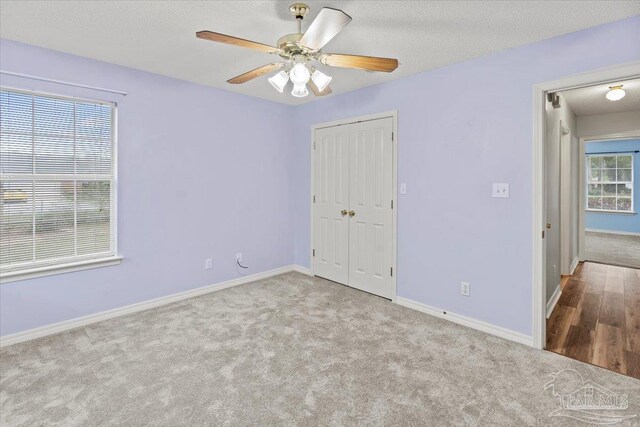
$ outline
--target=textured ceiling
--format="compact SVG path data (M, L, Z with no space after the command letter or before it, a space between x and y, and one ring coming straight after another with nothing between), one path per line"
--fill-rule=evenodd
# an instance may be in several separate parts
M289 1L23 1L0 0L0 37L79 55L289 104L297 104L312 101L315 97L295 98L288 93L279 94L266 82L266 76L241 85L228 85L226 79L273 61L273 55L196 39L194 32L205 29L273 45L280 36L296 31L296 24L288 11ZM390 74L331 68L327 73L334 77L332 84L334 95L490 53L640 14L640 1L635 1L335 1L307 1L312 9L303 26L303 31L323 6L342 9L354 19L323 51L399 58L400 67Z
M577 116L583 116L631 111L640 111L640 79L634 79L625 81L618 81L605 84L569 90L561 93L566 101ZM626 93L625 97L618 101L609 101L606 96L610 86L618 85L623 83L623 88Z

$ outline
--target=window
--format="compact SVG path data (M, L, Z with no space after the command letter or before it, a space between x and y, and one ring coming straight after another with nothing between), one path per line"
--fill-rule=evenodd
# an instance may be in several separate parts
M603 155L589 154L587 158L587 210L618 212L633 212L633 154Z
M41 94L2 89L0 93L0 275L5 278L29 272L52 270L64 267L86 265L115 256L114 209L115 180L114 175L114 104L59 97Z

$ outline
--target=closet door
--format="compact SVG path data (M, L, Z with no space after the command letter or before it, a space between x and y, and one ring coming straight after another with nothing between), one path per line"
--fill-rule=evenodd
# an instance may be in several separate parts
M348 284L349 274L348 244L349 232L349 218L348 214L349 206L349 126L337 126L329 128L318 129L315 133L314 170L314 248L315 254L313 258L315 275L344 284Z
M349 215L349 268L348 285L387 298L394 297L391 278L393 233L393 213L392 209L393 183L392 118L384 118L349 125L350 130L349 183L350 188L349 195L350 204Z

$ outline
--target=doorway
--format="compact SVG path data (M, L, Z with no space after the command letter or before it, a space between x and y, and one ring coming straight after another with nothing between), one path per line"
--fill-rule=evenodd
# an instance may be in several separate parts
M640 207L640 131L636 136L625 138L612 138L605 136L587 139L582 142L582 147L585 154L585 173L583 179L586 201L586 207L583 232L584 240L583 259L604 264L640 269L640 217L637 212ZM640 86L640 80L636 83Z
M396 162L397 156L396 113L392 112L317 125L312 128L312 250L312 274L392 300L396 298L396 195Z
M640 131L640 91L636 94L636 85L640 90L640 63L631 66L575 77L536 86L534 92L536 96L535 178L534 267L534 346L640 379L640 276L640 270L632 264L622 267L603 259L594 259L589 247L589 215L595 212L608 215L609 221L618 216L636 217L633 200L637 186L633 183L634 153L624 152L610 141L630 140ZM606 95L615 86L623 85L628 88L629 95L625 102L612 103ZM603 245L599 248L620 255L620 244ZM631 259L640 263L640 253L632 251ZM601 145L595 148L590 146L591 141Z

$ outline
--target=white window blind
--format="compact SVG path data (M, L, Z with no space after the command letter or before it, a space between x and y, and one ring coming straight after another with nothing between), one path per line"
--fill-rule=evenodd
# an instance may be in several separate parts
M78 261L104 258L115 255L114 220L114 105L109 103L58 97L48 95L2 89L0 93L0 273L13 272L48 266L64 265Z
M633 154L604 155L590 154L587 157L587 210L619 212L633 212Z

